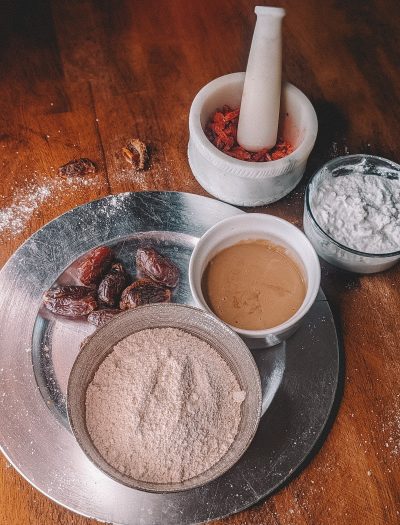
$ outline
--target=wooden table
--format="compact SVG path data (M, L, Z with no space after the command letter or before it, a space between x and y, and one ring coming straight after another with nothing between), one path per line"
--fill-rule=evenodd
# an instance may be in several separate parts
M148 190L173 190L206 194L193 177L187 163L188 111L193 97L205 83L223 74L244 70L254 24L253 1L199 0L56 1L14 2L10 0L0 4L1 73L0 88L1 131L0 261L2 265L28 236L50 220L77 205L111 193ZM231 525L292 525L379 524L392 525L400 523L400 441L399 266L379 275L359 276L343 272L323 263L322 284L335 313L343 335L346 364L344 391L338 415L322 448L291 483L258 506L222 521ZM367 152L400 161L399 140L399 8L397 0L343 1L289 0L278 3L288 10L284 23L284 75L309 96L317 111L320 131L303 183L286 198L264 209L301 226L305 182L316 167L339 153ZM0 461L0 523L10 525L80 525L96 523L57 506L30 486L2 457ZM130 137L140 137L151 145L151 167L147 172L133 173L121 156L120 149ZM75 157L88 157L97 163L99 173L86 184L83 179L69 186L57 174L57 167Z

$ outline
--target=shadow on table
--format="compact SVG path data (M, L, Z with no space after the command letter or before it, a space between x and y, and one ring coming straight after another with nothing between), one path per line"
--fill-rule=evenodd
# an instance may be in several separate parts
M330 304L335 325L338 342L338 374L337 385L335 394L331 409L323 429L312 448L304 459L282 483L267 496L248 508L255 508L264 503L270 497L274 495L294 480L311 462L321 449L323 444L332 428L339 410L340 403L343 396L345 380L345 357L340 318L337 310ZM278 404L281 406L285 404L282 400ZM278 443L276 445L278 449Z

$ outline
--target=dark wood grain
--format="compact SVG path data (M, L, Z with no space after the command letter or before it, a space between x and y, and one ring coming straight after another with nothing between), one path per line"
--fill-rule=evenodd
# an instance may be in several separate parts
M175 190L206 194L194 179L187 164L188 112L193 97L206 82L222 74L244 70L254 22L253 3L245 0L193 1L181 0L61 1L35 0L23 2L6 0L0 3L0 168L0 212L22 213L18 206L33 194L42 195L35 209L28 210L18 227L6 228L0 221L1 265L31 233L59 214L89 200L120 191ZM342 329L346 361L344 393L336 421L320 451L291 483L258 506L222 521L227 525L339 525L345 524L392 525L400 523L400 366L399 349L400 275L398 266L380 275L356 276L323 264L322 284ZM310 97L317 111L321 129L303 181L288 197L264 209L301 226L305 182L316 168L331 157L340 153L368 152L400 161L399 136L400 41L399 34L400 7L397 0L343 1L291 0L269 3L287 8L284 24L284 75ZM1 458L0 463L0 524L12 525L83 525L96 523L60 508L35 490ZM151 144L151 164L148 171L134 174L121 156L120 149L130 137L139 137ZM99 168L88 186L79 180L68 186L57 174L57 167L74 157L90 157Z

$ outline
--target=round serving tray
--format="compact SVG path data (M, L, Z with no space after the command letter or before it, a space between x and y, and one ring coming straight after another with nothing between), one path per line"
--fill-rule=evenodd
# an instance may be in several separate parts
M187 272L190 255L199 237L216 222L242 212L234 207L205 197L175 192L145 192L113 195L73 209L43 227L21 246L0 272L0 447L11 464L35 487L54 501L80 514L117 525L193 524L219 518L246 508L273 492L304 464L326 425L334 402L339 373L339 346L334 322L328 303L321 291L301 328L286 343L272 348L252 351L260 372L263 390L263 415L255 438L247 451L237 464L221 477L202 487L179 493L153 494L131 489L108 478L87 459L71 433L66 416L65 395L69 373L82 341L94 328L86 323L57 319L40 310L42 294L55 282L71 282L73 273L70 269L83 254L98 245L108 243L133 274L134 253L138 245L150 243L172 259L181 269L181 280L173 298L174 302L194 304L190 293Z

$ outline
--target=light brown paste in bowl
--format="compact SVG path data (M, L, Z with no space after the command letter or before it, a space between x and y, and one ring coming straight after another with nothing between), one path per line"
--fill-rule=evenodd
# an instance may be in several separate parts
M215 255L208 264L202 278L202 288L205 299L214 313L225 322L237 328L252 330L259 330L271 328L285 322L294 315L301 305L306 294L306 285L301 269L285 248L270 241L262 240L249 240L238 243L223 250Z

